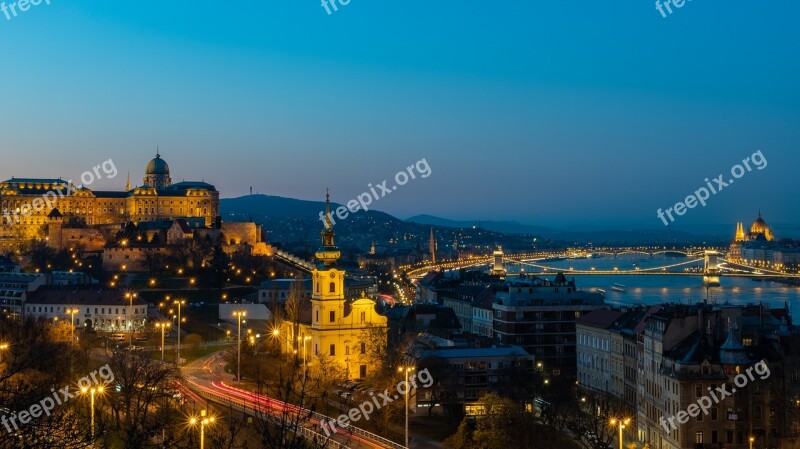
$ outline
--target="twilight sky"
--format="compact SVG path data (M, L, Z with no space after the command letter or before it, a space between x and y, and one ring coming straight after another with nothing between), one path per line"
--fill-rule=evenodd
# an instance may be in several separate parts
M482 2L467 0L408 1L354 0L329 15L317 0L203 1L51 0L9 19L0 11L0 176L78 178L82 172L111 157L121 174L91 187L121 189L128 171L137 184L158 144L175 180L207 180L229 198L246 194L250 186L261 193L318 200L329 185L337 202L345 202L387 178L425 157L433 174L410 182L373 205L403 218L422 212L457 219L513 219L546 226L607 225L664 228L655 210L672 206L717 176L760 149L768 162L766 169L754 170L675 221L674 230L752 220L760 207L769 223L800 224L796 179L800 158L800 36L796 22L800 8L798 2L691 1L664 19L650 0L609 2L579 0Z

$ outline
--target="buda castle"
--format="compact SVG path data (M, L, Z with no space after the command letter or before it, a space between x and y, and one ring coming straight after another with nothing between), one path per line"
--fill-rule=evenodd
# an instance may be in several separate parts
M41 238L47 238L49 222L57 220L59 225L69 226L74 223L80 226L118 228L125 224L166 220L187 219L205 222L205 226L212 226L219 213L219 193L213 185L203 182L184 181L172 184L168 163L158 153L146 166L142 186L131 187L129 177L125 189L120 191L97 191L84 187L78 188L61 179L31 178L12 178L0 183L0 247Z

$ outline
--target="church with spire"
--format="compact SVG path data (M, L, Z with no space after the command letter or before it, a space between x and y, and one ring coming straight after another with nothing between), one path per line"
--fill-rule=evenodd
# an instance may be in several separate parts
M284 322L284 335L289 335L292 340L297 342L295 348L299 355L306 354L309 365L330 361L337 363L345 372L348 379L363 378L371 374L373 369L367 349L369 344L374 344L375 335L385 335L388 319L377 311L378 302L365 296L347 300L345 292L345 282L346 272L337 266L341 253L335 244L335 235L330 217L330 197L329 192L326 196L326 219L321 235L322 244L315 254L318 263L312 274L312 292L310 299L301 299L311 304L302 304L300 309L307 311L300 314L297 334L297 338L292 337L295 326L289 321Z

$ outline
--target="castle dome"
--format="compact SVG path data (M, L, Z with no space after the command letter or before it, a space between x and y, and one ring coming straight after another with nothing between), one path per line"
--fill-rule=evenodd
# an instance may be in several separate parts
M146 168L146 175L169 175L169 167L167 163L159 156L161 155L157 153L155 158L151 160L148 164Z

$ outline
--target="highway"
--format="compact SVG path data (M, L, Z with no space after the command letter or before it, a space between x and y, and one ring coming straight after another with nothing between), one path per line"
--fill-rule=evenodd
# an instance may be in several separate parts
M395 443L380 436L352 426L348 429L350 433L340 433L328 438L321 429L320 423L323 419L329 421L334 419L315 412L262 395L234 387L235 380L229 375L223 372L220 363L221 353L216 353L191 363L181 368L184 380L181 385L189 396L228 406L251 415L256 419L271 416L279 417L288 414L303 414L309 416L298 430L304 437L317 442L326 442L326 447L333 449L407 449L403 445Z

